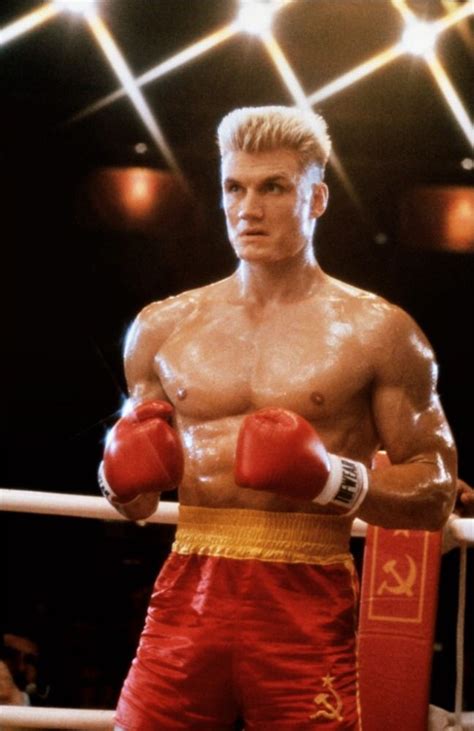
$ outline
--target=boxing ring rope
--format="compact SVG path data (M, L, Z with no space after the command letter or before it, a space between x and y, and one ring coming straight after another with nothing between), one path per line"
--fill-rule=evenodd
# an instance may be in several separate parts
M2 730L5 726L12 728L66 729L69 731L87 729L113 729L114 721L114 711L35 707L21 706L0 706L0 722Z
M0 510L5 511L55 515L66 517L76 517L123 521L127 520L110 505L105 498L98 496L64 494L4 488L0 488ZM474 519L461 518L451 515L446 528L455 544L466 543L474 546ZM161 501L156 512L145 521L140 521L144 523L177 524L179 503ZM364 537L367 529L367 524L359 519L355 519L352 528L352 537Z
M77 517L108 520L128 520L117 512L103 497L0 488L0 510L4 511ZM456 689L455 714L434 708L435 715L445 714L439 725L437 719L433 719L433 725L429 724L429 729L474 729L474 712L462 713L462 657L464 628L466 564L467 546L474 546L474 519L461 518L451 515L445 528L446 544L450 547L460 546L461 552L457 638L457 669L458 681ZM113 729L114 711L54 708L45 708L22 706L0 706L0 725L14 728L85 729ZM141 523L177 524L179 503L162 501L154 514ZM351 536L356 537L365 537L367 524L357 518L353 524Z
M107 501L104 497L95 496L64 494L0 488L0 510L6 511L42 514L110 520L127 521ZM144 522L153 523L176 524L178 519L178 503L161 501L157 511Z

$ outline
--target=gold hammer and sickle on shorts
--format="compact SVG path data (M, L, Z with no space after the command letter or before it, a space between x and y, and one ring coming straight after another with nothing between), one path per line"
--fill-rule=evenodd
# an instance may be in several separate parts
M403 595L412 596L413 592L412 589L416 580L417 574L417 567L412 557L406 554L405 555L409 566L406 578L402 577L396 568L397 563L397 559L392 559L386 562L383 566L383 570L386 574L390 574L394 578L396 583L390 585L385 579L377 590L377 596L386 592L397 595Z
M343 704L339 695L333 686L333 680L335 679L328 674L323 680L323 687L327 687L330 693L322 692L315 697L313 701L316 706L322 706L322 708L310 716L311 721L321 717L331 720L343 721L343 717L341 714ZM330 694L335 702L333 705L329 700Z
M325 710L319 710L315 713L310 716L310 719L313 720L320 717L324 717L330 720L336 720L340 721L344 719L343 718L340 713L341 706L339 702L336 706L332 705L328 700L328 693L322 693L317 695L314 700L314 704L322 706Z

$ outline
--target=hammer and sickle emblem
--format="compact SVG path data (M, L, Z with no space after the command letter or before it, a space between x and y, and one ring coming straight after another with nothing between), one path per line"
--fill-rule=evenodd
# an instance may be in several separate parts
M316 706L322 706L322 708L310 716L311 721L321 717L331 720L343 721L343 717L341 713L343 705L340 696L335 690L333 686L334 677L331 677L329 674L322 678L323 684L323 688L327 688L329 692L321 692L312 700Z
M386 562L383 566L383 571L391 576L395 579L395 583L390 583L384 579L377 591L377 596L387 592L396 595L400 595L413 596L413 589L417 576L417 568L412 556L405 554L408 564L408 573L404 579L396 568L397 560L393 559Z

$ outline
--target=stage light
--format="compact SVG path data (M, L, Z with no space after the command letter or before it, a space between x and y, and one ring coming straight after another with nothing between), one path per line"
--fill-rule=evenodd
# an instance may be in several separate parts
M420 56L427 56L434 50L437 34L430 23L419 21L410 21L407 25L402 37L402 43L405 50L409 53Z
M54 5L58 10L71 12L79 14L87 14L96 9L96 0L52 0L52 5Z
M273 62L277 70L286 86L296 105L303 109L312 109L310 105L299 80L296 75L292 67L289 63L281 48L271 33L268 31L261 34L261 39Z
M4 45L20 36L33 30L57 15L59 11L51 2L47 5L44 5L29 13L19 18L8 25L0 28L0 46Z
M184 176L172 151L159 125L138 86L124 57L115 40L105 24L97 13L91 13L86 16L88 24L99 46L103 52L114 72L124 88L130 100L159 150L170 167L182 180L182 185L187 186Z
M374 242L379 246L385 246L388 242L388 237L386 233L384 232L377 232L374 237Z
M308 98L309 103L312 105L318 104L326 99L350 86L360 80L400 57L405 52L401 43L397 43L350 70L312 93Z
M442 65L435 54L434 47L437 37L443 32L456 23L460 22L474 14L474 1L470 0L450 13L430 24L419 21L407 5L405 0L392 0L392 4L400 13L406 24L406 29L399 44L404 51L423 56L433 77L453 116L467 139L468 143L472 148L474 141L474 129L468 114L461 100Z
M218 45L223 43L235 35L239 30L237 23L233 22L223 27L192 44L163 62L158 64L140 76L136 78L136 83L141 86L161 78L206 53ZM77 113L67 121L68 124L79 121L97 112L126 95L126 89L120 88Z
M186 228L193 221L194 201L184 190L179 176L167 170L134 166L132 167L99 167L88 174L79 187L76 206L82 226L88 229L126 233L140 233L149 238L169 236L170 231Z
M474 127L467 111L461 101L454 87L441 64L433 52L425 58L429 68L437 85L453 115L464 134L471 149L474 144Z
M460 253L474 252L474 190L466 186L421 186L405 192L401 200L400 219L400 240L406 245L413 247L438 250L443 250Z
M150 173L148 170L136 169L131 170L129 184L125 192L128 205L131 211L138 217L148 211L153 202L153 193L149 178Z
M474 170L474 159L470 158L464 158L461 162L461 167L465 170L469 171Z
M240 7L237 18L238 25L242 31L256 35L262 35L270 31L272 25L274 14L289 0L240 0Z

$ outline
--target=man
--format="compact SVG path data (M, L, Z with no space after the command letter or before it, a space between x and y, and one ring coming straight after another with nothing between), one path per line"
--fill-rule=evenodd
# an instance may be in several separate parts
M130 395L122 417L108 436L100 474L102 489L114 506L133 521L145 518L156 509L161 491L180 486L180 520L173 550L156 583L138 652L122 691L117 711L117 729L148 731L155 729L231 729L240 714L247 730L359 729L355 636L356 580L348 546L353 516L387 527L439 530L453 505L456 468L455 446L436 394L436 369L431 348L420 330L403 311L374 295L339 282L322 272L311 247L316 222L326 209L329 191L322 178L331 147L324 120L314 114L278 106L236 110L223 119L218 132L222 164L223 199L229 240L240 262L235 273L226 280L147 306L132 325L126 342L125 367ZM369 470L374 456L382 445L394 465L380 472Z
M13 632L5 632L0 635L0 704L24 706L43 704L49 694L49 686L44 683L44 674L42 670L42 663L39 645L28 632L23 633L23 628L15 627ZM1 726L0 731L10 731L5 727Z

